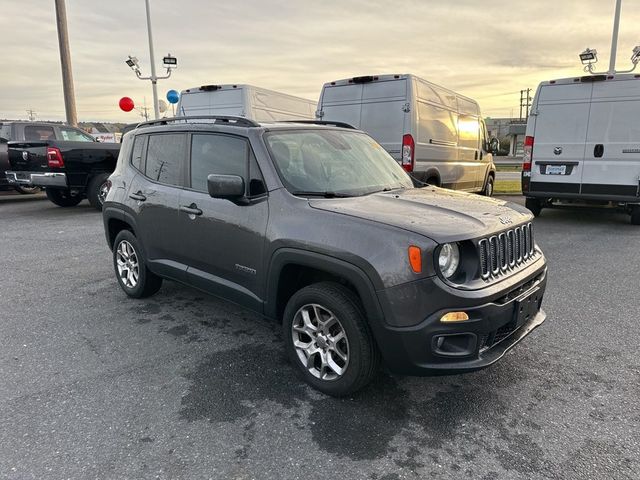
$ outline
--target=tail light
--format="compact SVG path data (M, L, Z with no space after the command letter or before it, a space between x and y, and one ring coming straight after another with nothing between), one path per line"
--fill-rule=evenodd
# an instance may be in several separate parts
M415 144L412 135L408 134L403 136L402 149L402 155L401 166L408 172L412 172L414 168L415 148Z
M522 172L531 172L533 153L534 137L530 136L525 136L524 148L523 159Z
M55 147L47 147L47 163L49 168L60 168L64 167L64 163L62 155L59 149Z

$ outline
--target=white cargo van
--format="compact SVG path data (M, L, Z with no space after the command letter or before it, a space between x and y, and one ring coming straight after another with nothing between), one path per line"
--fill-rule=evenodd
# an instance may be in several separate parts
M473 100L409 74L363 76L329 82L323 86L316 114L318 120L348 123L368 133L382 145L404 168L419 180L427 183L454 189L492 194L495 178L495 167L489 148L485 125L478 104Z
M537 216L543 208L564 202L587 201L608 202L626 209L632 216L632 223L640 225L640 129L640 75L595 75L544 82L537 89L526 130L522 185L527 207Z
M192 88L182 91L177 107L177 116L212 115L242 116L260 122L266 122L296 120L313 120L316 105L313 101L275 91L249 85L208 85Z

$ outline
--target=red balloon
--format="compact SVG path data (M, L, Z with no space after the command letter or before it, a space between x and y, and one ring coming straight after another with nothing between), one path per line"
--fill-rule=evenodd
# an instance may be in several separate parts
M119 108L125 112L130 112L134 107L134 103L132 99L128 97L122 97L119 102Z

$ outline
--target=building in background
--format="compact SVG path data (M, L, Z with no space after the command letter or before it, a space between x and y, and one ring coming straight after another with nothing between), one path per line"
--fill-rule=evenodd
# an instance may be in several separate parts
M499 155L504 155L516 157L521 157L523 153L524 137L526 126L526 121L518 118L486 118L485 121L489 137L497 137L500 141L500 148Z

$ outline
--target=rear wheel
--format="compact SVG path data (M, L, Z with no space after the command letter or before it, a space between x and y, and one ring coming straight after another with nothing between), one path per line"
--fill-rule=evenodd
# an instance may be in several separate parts
M525 207L531 211L535 217L537 217L541 214L542 208L542 204L539 199L533 198L526 198L525 203Z
M632 208L631 213L631 224L636 225L640 225L640 206L638 205L637 205Z
M34 194L39 192L41 188L36 186L32 187L27 187L20 185L16 185L18 186L14 186L14 189L21 194Z
M69 189L62 189L46 188L45 192L48 199L53 203L61 207L72 207L78 205L82 201L82 197L79 195L72 195Z
M108 179L111 173L103 173L95 176L89 182L87 189L87 198L90 204L99 211L101 211L109 189L108 186Z
M438 178L434 176L427 178L425 182L428 185L439 187L440 186L440 182Z
M484 189L482 193L484 196L491 197L493 196L494 188L494 183L495 181L493 175L489 175L486 182Z
M305 287L293 295L287 304L284 314L283 327L286 351L292 364L301 377L310 385L326 394L339 397L354 393L369 383L377 372L380 364L380 356L371 332L368 326L358 299L350 290L339 284L331 282L322 282Z
M162 284L162 278L152 273L147 267L146 261L139 242L133 233L128 230L122 230L116 237L113 250L113 259L114 267L117 279L120 286L127 295L134 298L142 298L150 296L156 293L160 288Z

